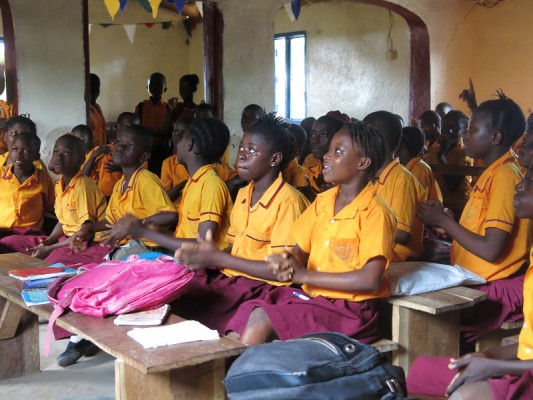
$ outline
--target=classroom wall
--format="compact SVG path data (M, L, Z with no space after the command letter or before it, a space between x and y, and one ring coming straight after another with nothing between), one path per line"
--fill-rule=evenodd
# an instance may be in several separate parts
M82 9L80 1L64 0L44 1L26 0L10 1L14 25L19 102L19 113L29 113L37 125L38 133L42 141L41 156L46 163L49 161L53 145L56 139L80 121L86 121L86 108L84 98L85 87L82 21Z
M154 72L161 72L167 77L167 92L162 96L166 100L172 97L179 97L179 79L183 74L196 73L201 81L194 99L198 104L204 97L203 60L203 25L198 24L187 44L187 35L180 16L174 12L160 8L156 20L152 20L152 15L146 12L137 1L129 1L123 13L118 13L112 21L102 0L89 0L89 22L92 23L90 37L90 57L91 71L99 75L101 82L101 92L98 102L102 108L107 121L114 121L122 111L133 111L135 105L149 96L146 89L147 78ZM173 26L167 30L163 30L160 24L156 24L149 28L142 24L137 26L133 45L129 40L122 24L164 21L172 21ZM120 24L102 28L102 23Z
M275 34L299 31L306 31L307 93L307 115L318 117L332 110L339 109L351 116L360 119L369 113L378 109L387 109L401 115L404 119L408 118L410 63L410 44L409 29L404 19L393 12L393 22L391 37L398 56L396 60L387 61L386 57L389 28L389 12L385 8L346 1L332 4L326 2L313 4L303 8L300 19L292 23L284 9L278 11L274 24Z

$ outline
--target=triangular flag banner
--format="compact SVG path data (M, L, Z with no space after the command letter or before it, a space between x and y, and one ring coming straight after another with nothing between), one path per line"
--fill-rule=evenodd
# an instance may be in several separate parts
M121 12L124 11L126 4L128 0L120 0L120 10Z
M172 26L172 22L170 21L164 21L166 22L162 22L162 28L163 30L167 30Z
M148 0L150 5L152 9L152 17L155 19L157 16L158 11L161 1L162 0Z
M196 5L199 12L201 16L202 18L203 16L203 2L199 1L196 1Z
M104 0L105 5L109 14L113 20L115 16L119 10L120 6L119 0Z
M113 25L114 24L107 23L103 23L99 25L102 26L104 28L108 28L108 27Z
M300 14L301 8L301 0L292 0L291 3L291 8L295 18L297 20Z
M152 28L154 24L155 23L145 23L145 26L149 28Z
M186 3L186 0L168 0L166 1L174 3L177 9L180 16Z
M138 0L139 3L147 12L151 13L152 11L152 9L148 1L149 0Z
M124 29L126 32L128 39L132 45L134 43L134 39L137 26L137 24L126 24L122 26L124 27Z
M88 34L90 35L92 27L93 24L88 24Z
M292 5L291 3L287 3L283 5L286 11L291 22L294 22L296 19L292 10Z

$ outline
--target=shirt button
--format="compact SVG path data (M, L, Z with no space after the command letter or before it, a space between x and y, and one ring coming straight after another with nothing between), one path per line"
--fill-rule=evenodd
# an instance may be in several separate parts
M527 322L524 322L523 325L524 329L525 328L528 326Z
M327 240L326 239L325 244L326 247L329 246L329 240Z
M320 271L320 267L317 267L317 271Z
M526 354L530 354L531 352L531 348L526 348L525 351Z
M335 221L334 219L331 219L330 222L331 223L333 224Z
M313 290L311 293L312 296L315 296L315 292Z

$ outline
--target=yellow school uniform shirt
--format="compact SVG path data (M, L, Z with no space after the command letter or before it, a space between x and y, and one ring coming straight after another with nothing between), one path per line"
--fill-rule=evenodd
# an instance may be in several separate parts
M413 157L407 164L405 168L417 179L428 194L428 200L437 200L441 202L443 201L443 197L437 182L434 177L431 169L427 163L420 157Z
M106 122L101 108L98 104L92 105L91 103L90 108L90 119L89 123L93 133L93 144L97 146L103 144L107 143Z
M404 261L409 257L417 257L421 254L424 226L420 220L416 217L416 213L419 203L427 199L427 193L414 176L395 159L383 170L378 179L374 185L376 191L392 209L397 220L397 228L409 233L413 236L407 246L397 243L393 247L393 256L390 262L399 262Z
M283 177L286 182L295 187L307 186L309 181L306 177L305 168L299 165L296 159L292 159L283 172Z
M302 165L304 168L308 168L309 167L314 166L317 164L321 164L321 160L318 159L313 156L313 154L308 154L304 161Z
M358 196L338 213L334 213L335 202L339 192L339 186L317 195L315 200L294 223L290 229L297 245L309 255L307 268L316 271L332 273L338 273L349 272L362 269L370 259L380 256L386 257L387 261L391 260L396 228L396 219L391 209L375 191L369 183ZM381 286L376 292L347 292L308 285L303 285L303 289L312 297L321 296L356 301L389 296L390 290L388 281L384 275Z
M305 174L309 181L310 185L316 192L320 192L320 189L316 183L316 181L322 174L323 166L322 161L315 158L310 154L304 162L304 166L306 164L308 165L305 170ZM312 158L308 163L308 159ZM316 162L313 165L312 161Z
M183 164L179 163L177 159L176 155L172 155L164 160L162 164L161 175L161 182L166 191L168 191L189 178L189 174ZM173 203L178 211L179 205L181 201L182 196L180 195Z
M518 358L522 360L529 360L533 359L533 247L530 251L530 265L525 275L524 288L524 302L523 307L524 323L519 336Z
M458 199L467 200L469 196L472 185L472 177L466 175L464 178L455 190L448 185L444 176L439 173L435 173L434 176L442 192L443 197L448 200L453 199ZM474 166L474 160L466 155L463 142L462 140L451 148L446 155L446 159L450 165L470 166ZM436 142L431 147L428 153L425 157L425 161L429 164L439 164L440 162L438 157L441 147L440 143Z
M216 173L220 178L221 180L225 182L231 179L237 175L238 174L229 164L225 163L217 163L212 165Z
M122 187L126 185L124 176L118 181L114 188L107 207L105 218L111 223L115 223L127 213L131 214L139 219L143 219L162 212L175 213L176 211L157 176L147 170L145 166L141 166L132 176L126 186L123 194ZM145 240L145 243L149 246L156 246L156 244Z
M0 118L6 121L14 115L14 108L12 104L10 104L3 100L0 100ZM4 139L3 135L4 131L0 130L0 153L3 153L7 151L7 145Z
M291 248L296 244L290 232L290 226L302 213L309 205L308 200L298 191L282 179L282 175L280 173L278 177L255 204L251 207L251 199L254 188L253 181L239 191L231 213L229 229L225 240L232 244L232 256L253 260L263 260L270 255L282 252L286 246ZM253 279L258 278L225 267L222 272L228 276L246 276ZM276 281L266 281L274 285L287 285Z
M62 177L55 183L55 210L58 220L61 224L65 235L70 236L79 230L84 222L89 221L94 223L105 218L106 204L106 200L104 195L93 180L80 172L72 178L68 185L63 190L64 182Z
M505 278L518 271L527 259L528 251L531 245L530 228L530 219L516 219L515 210L512 204L516 184L521 181L522 176L514 163L514 158L511 152L507 152L486 169L480 177L473 189L459 221L464 228L479 235L484 236L487 228L497 228L509 233L506 245L499 259L492 264L471 253L461 246L458 242L454 241L451 250L451 258L452 264L457 264L481 276L489 281Z
M36 168L31 176L21 184L13 172L13 165L0 167L0 190L2 202L0 209L0 228L7 228L18 227L42 229L44 216L45 211L52 211L54 203L54 184L49 175L46 171Z
M199 226L202 222L211 221L218 223L217 233L214 240L218 247L221 249L227 248L226 236L229 224L232 202L226 185L217 174L214 169L214 164L208 164L198 169L194 175L190 177L182 192L182 199L179 209L179 221L174 236L177 238L196 238Z

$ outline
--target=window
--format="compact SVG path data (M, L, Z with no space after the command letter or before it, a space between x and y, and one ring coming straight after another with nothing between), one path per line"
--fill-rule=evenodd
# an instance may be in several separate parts
M305 32L292 32L294 33L276 34L274 39L275 55L275 109L279 115L294 122L298 122L306 117L306 103L305 84L306 80L305 71L305 45L306 41Z

